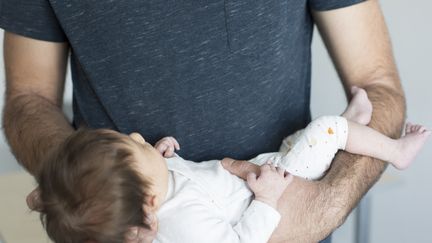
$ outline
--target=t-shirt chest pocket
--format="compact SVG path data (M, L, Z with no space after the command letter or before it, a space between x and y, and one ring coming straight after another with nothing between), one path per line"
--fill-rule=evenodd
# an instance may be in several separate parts
M253 1L239 0L225 0L225 11L228 45L232 52L247 55L252 55L257 56L261 55L270 49L280 48L283 41L284 34L287 30L288 1L289 2L294 0L257 0Z

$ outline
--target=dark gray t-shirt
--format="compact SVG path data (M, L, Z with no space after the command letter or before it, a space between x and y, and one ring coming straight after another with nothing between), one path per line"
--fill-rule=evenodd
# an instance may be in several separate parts
M310 118L309 104L311 59L310 48L313 26L309 9L326 10L348 6L364 0L270 0L266 1L222 0L213 1L207 0L190 1L180 0L104 0L0 0L0 27L8 31L32 38L57 42L69 42L71 47L71 63L73 86L74 126L87 125L94 128L112 128L124 133L139 132L151 143L167 135L176 137L181 145L180 156L197 161L222 158L228 156L240 159L248 159L260 153L277 150L283 137L306 125Z

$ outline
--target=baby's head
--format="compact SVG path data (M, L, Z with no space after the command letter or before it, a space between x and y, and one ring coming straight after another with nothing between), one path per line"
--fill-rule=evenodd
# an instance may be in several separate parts
M166 193L167 187L167 169L165 159L137 133L127 136L110 130L102 129L95 130L81 129L66 140L45 163L37 179L41 190L42 211L41 218L49 236L56 242L84 242L90 240L101 242L123 242L125 234L131 227L136 226L154 230L155 226L145 219L153 218Z

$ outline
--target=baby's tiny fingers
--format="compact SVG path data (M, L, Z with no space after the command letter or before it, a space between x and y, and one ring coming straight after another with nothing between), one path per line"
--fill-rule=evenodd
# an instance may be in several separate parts
M419 132L422 133L427 130L426 127L420 125Z
M261 172L270 171L271 170L270 165L271 164L267 164L267 163L263 165L260 167Z
M167 140L168 141L164 141L163 144L165 144L167 149L174 146L171 141Z
M174 153L174 147L172 146L168 146L168 147L164 154L165 157L172 157Z
M284 176L285 172L285 171L286 170L281 167L277 167L276 169L279 175Z
M160 145L159 143L156 147L157 150L161 153L162 153L166 150L168 146L166 144L162 143Z
M176 150L180 150L180 146L178 142L174 137L170 137L171 139L172 144L173 144L176 149Z

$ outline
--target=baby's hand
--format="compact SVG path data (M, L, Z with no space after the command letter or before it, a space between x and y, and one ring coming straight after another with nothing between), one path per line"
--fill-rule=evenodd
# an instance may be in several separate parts
M180 150L180 148L179 144L175 138L173 137L164 137L155 144L155 149L159 151L161 154L162 155L167 158L172 157L174 154L174 150Z
M277 203L282 194L290 183L291 183L293 176L280 167L276 168L275 165L267 163L260 167L260 175L258 176L254 173L249 173L247 177L247 182L249 186L255 195L255 200L263 202L271 206L276 209L277 207Z

